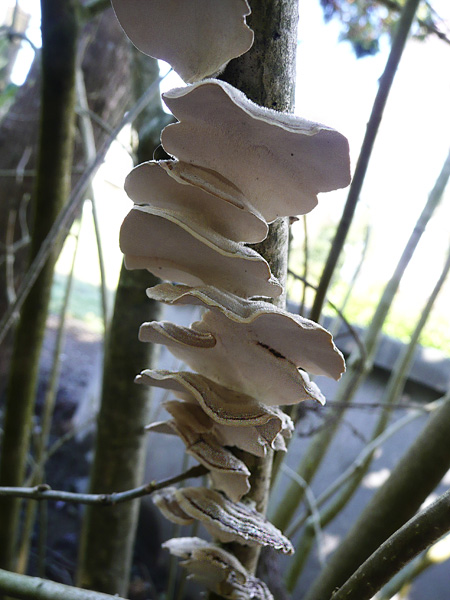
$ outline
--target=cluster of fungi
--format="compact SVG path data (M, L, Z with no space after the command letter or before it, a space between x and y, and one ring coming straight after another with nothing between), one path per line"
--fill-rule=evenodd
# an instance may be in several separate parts
M135 204L121 227L120 243L128 269L146 269L166 281L146 291L150 298L172 305L189 304L203 307L202 319L186 328L166 321L143 323L139 335L141 341L164 345L191 370L181 371L145 370L135 378L138 383L168 389L175 398L164 403L171 419L148 426L151 431L180 436L188 453L208 469L210 487L166 488L154 495L155 503L170 521L184 525L200 520L214 541L191 537L171 539L163 545L182 560L191 577L226 599L273 598L266 585L249 572L225 546L230 542L251 546L268 546L288 554L294 552L290 541L248 502L250 470L232 449L236 448L261 458L274 450L286 450L286 439L292 435L293 422L279 407L311 399L323 404L325 399L306 373L339 379L346 365L329 332L314 322L276 307L270 301L284 291L264 258L250 246L265 239L271 222L278 218L308 213L317 203L317 194L349 185L348 141L338 132L320 124L258 106L231 85L212 77L231 60L250 49L254 34L245 22L250 10L246 0L112 0L117 17L132 42L148 55L168 61L188 85L163 94L164 101L178 121L162 130L161 143L172 159L139 164L128 176L124 188Z

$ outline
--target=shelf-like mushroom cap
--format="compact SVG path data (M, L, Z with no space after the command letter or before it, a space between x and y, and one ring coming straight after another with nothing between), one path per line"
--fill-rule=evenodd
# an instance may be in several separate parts
M344 359L334 344L330 333L316 323L285 311L265 302L250 302L211 287L191 288L184 286L169 286L164 284L146 291L150 297L171 304L200 304L210 309L205 312L201 320L186 328L163 322L144 323L139 331L141 341L165 344L172 353L198 372L223 386L248 395L264 403L271 405L293 404L311 398L324 404L324 399L316 385L310 381L304 370L338 379L345 369Z
M350 179L350 169L348 143L345 137L329 127L294 116L261 107L253 103L241 92L225 82L216 80L207 80L184 88L177 88L163 94L164 100L179 122L168 126L163 130L161 140L166 151L181 161L211 170L232 183L263 216L269 222L280 216L293 216L311 211L317 203L317 194L348 186Z
M120 233L120 247L125 256L125 266L130 269L146 269L162 279L184 283L188 285L213 285L245 297L257 295L272 297L279 296L282 290L280 284L271 273L268 263L256 252L247 246L232 241L205 227L201 230L198 223L186 223L169 211L148 206L135 206L127 215L122 225Z
M174 496L176 489L175 487L167 487L152 493L152 500L166 518L170 521L179 525L191 525L194 521L193 517L186 514L180 507Z
M180 221L186 222L197 231L203 234L205 230L212 230L224 237L236 242L256 243L262 241L267 235L268 226L264 219L256 213L244 199L232 202L188 183L192 170L189 165L182 167L175 161L151 161L140 164L131 171L125 180L125 190L129 196L138 205L149 205L169 211Z
M245 24L245 17L251 12L246 0L181 0L111 0L118 19L126 34L139 50L155 58L162 59L169 63L186 83L198 81L221 71L230 60L248 51L253 42L253 31Z
M290 554L294 552L292 545L288 539L272 524L262 515L242 502L232 502L219 492L201 487L186 487L175 490L174 495L182 510L187 514L200 521L213 537L224 543L234 541L247 546L269 546L286 554Z
M173 391L175 395L191 402L198 402L199 406L211 420L211 430L222 445L227 446L235 446L257 456L264 456L270 448L277 450L285 450L285 439L291 436L293 429L293 424L290 417L277 408L266 406L245 395L230 390L196 373L186 372L174 372L154 370L145 370L136 377L136 382L159 387ZM157 427L153 424L151 429L167 433L167 426L158 423Z
M186 446L186 451L203 465L209 469L214 488L223 491L232 501L239 501L250 489L249 478L250 472L244 463L222 445L214 433L214 422L204 413L199 405L175 401L170 401L163 404L173 418L167 424L183 441ZM159 422L154 430L161 431L161 426ZM152 431L151 424L147 429Z
M171 554L184 559L181 564L189 573L189 578L198 581L223 598L234 600L246 600L250 598L257 600L273 600L273 596L264 583L250 574L243 566L234 555L228 552L216 544L196 538L173 538L162 544L162 547L169 550Z

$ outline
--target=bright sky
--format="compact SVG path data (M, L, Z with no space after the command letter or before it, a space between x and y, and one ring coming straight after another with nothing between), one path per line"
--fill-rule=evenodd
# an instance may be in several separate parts
M450 46L432 36L425 42L409 41L387 105L361 198L359 212L371 221L375 234L372 240L372 253L365 270L366 283L387 281L450 148ZM388 40L381 40L381 51L377 56L356 60L349 43L338 43L339 25L336 21L324 26L319 0L301 0L297 68L296 114L336 128L349 138L353 166L356 161L376 91L379 77L383 71L389 49ZM449 242L450 192L447 192L438 215L430 225L412 266L402 285L403 293L420 301L427 295L440 270ZM307 216L311 233L318 228L323 219L338 218L346 197L346 191L323 195L317 209ZM33 15L28 33L34 43L39 44L38 0L20 0L20 4ZM450 23L450 3L446 0L432 0L433 8ZM14 74L19 84L26 74L26 57L31 58L31 50L26 46L24 57ZM180 80L171 74L163 84L163 90L180 85Z

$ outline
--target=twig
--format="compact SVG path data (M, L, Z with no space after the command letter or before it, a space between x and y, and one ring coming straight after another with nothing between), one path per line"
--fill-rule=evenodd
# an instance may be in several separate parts
M97 250L100 275L100 283L101 301L104 331L106 336L108 329L108 317L109 313L108 308L106 280L106 274L103 249L99 226L95 196L92 183L88 185L92 209L92 215L94 227ZM91 162L95 160L96 154L95 138L91 120L87 113L79 117L79 122L82 141L85 157L87 162ZM76 75L76 95L79 105L84 109L88 108L88 102L85 83L83 73L81 66L81 57L80 55Z
M110 137L106 140L97 154L96 159L89 164L84 173L75 186L64 209L59 214L31 265L23 279L17 294L16 300L6 311L0 322L0 345L14 321L14 316L21 308L28 294L46 262L61 231L69 227L74 216L84 198L85 191L97 169L103 161L111 143L125 125L133 121L158 91L160 83L168 73L153 82L133 107L124 117L121 122L114 130Z
M368 600L406 564L450 530L450 490L438 498L435 502L410 520L386 540L356 571L332 596L332 600Z
M60 600L64 597L64 600L125 600L116 595L115 596L74 587L35 577L21 575L0 569L0 591L5 594L13 596L14 598L26 600Z
M334 303L329 300L326 301L330 306L337 314L347 328L349 332L355 341L358 347L361 356L364 361L366 357L366 350L364 344L361 339L356 330L346 318L342 312ZM301 281L307 286L317 291L318 287L314 285L307 281L301 276L289 269L288 274Z
M424 414L424 412L431 413L441 406L444 402L448 401L448 395L426 405L419 410L416 410L400 419L394 423L381 434L370 442L364 448L349 467L316 499L317 507L320 507L332 496L350 479L354 476L364 464L367 458L378 448L401 429ZM290 526L286 533L289 537L294 535L298 530L308 519L308 514L301 517Z
M324 566L325 560L323 555L321 539L322 537L320 521L320 516L316 499L311 488L305 480L301 476L288 466L282 463L281 468L288 477L296 482L305 492L305 498L309 508L309 512L311 516L311 520L314 530L318 545L318 557L322 567Z
M31 47L35 53L39 50L27 35L21 32L16 31L12 27L8 26L0 26L0 35L3 35L11 39L16 38L22 41L26 41Z
M340 255L352 222L361 191L385 107L397 68L400 62L402 55L420 0L408 0L402 11L385 69L380 79L379 87L368 123L365 135L342 217L338 227L326 262L322 273L317 291L311 311L310 318L315 321L319 320L325 298Z
M87 494L53 490L47 484L43 484L32 487L0 487L0 497L7 497L23 498L41 501L42 500L58 500L68 503L93 505L110 506L125 502L151 494L165 487L170 486L190 478L199 477L209 472L204 466L198 465L176 476L160 482L152 482L136 488L122 492L105 494Z

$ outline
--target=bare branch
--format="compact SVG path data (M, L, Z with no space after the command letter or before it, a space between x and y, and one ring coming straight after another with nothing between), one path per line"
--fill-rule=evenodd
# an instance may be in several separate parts
M81 504L107 506L115 505L149 495L165 487L170 486L190 478L199 477L205 475L208 471L203 465L198 465L174 477L158 482L152 482L136 488L122 492L103 494L85 494L53 490L46 484L42 484L32 487L0 487L0 497L3 496L36 500L56 500L74 504Z

